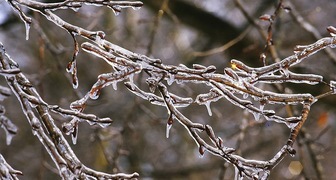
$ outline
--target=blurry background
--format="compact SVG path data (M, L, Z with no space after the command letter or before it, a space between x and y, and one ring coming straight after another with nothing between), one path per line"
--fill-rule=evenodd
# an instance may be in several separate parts
M103 30L107 35L106 39L134 52L161 59L163 63L175 65L184 64L190 67L194 63L205 65L216 65L218 73L225 67L230 67L230 59L237 59L251 66L257 67L263 65L258 56L264 51L266 40L260 34L257 28L248 21L234 0L143 0L144 6L139 10L125 9L117 17L110 9L103 7L84 6L77 11L61 10L55 12L66 21L90 30ZM167 108L152 105L148 102L136 97L119 82L117 91L110 87L104 89L98 100L91 100L85 112L112 118L115 122L105 129L90 126L84 122L79 125L79 138L76 145L72 145L75 152L84 164L97 170L108 172L123 172L128 173L139 172L141 179L234 179L234 169L219 158L207 153L201 158L197 146L183 127L175 121L167 140L166 134ZM40 25L31 25L29 40L25 40L25 25L8 5L6 1L0 1L0 40L12 58L20 64L20 68L34 84L46 102L68 108L71 102L80 98L90 89L99 74L111 71L105 62L81 50L78 58L79 84L78 90L73 90L65 69L72 56L73 50L73 40L69 34L37 13L27 10L28 14L38 21ZM206 107L194 104L180 111L193 121L211 125L227 146L237 148L239 153L246 158L265 160L271 159L286 141L289 135L289 129L284 125L263 120L256 122L252 115L223 100L211 104L213 116L209 117ZM314 104L304 129L295 146L298 154L294 157L287 156L271 173L270 179L318 179L322 177L330 179L336 176L333 165L336 160L336 149L335 96L329 96ZM282 10L276 19L272 30L274 45L280 59L292 55L294 46L314 43L319 36L329 36L326 27L335 24L336 10L336 0L294 0L289 4L284 1L290 11ZM25 173L20 179L60 179L53 163L41 144L32 134L28 122L24 117L17 100L12 96L4 101L7 110L6 114L20 129L9 147L5 145L5 132L0 131L0 151L12 167ZM322 75L327 83L331 79L336 79L336 60L322 51L291 69L295 72L314 73ZM242 0L241 5L255 22L266 33L269 23L258 19L262 14L273 14L279 1L262 0L254 1ZM171 87L171 91L182 96L194 97L198 94L208 92L207 87L192 84L178 85L174 83ZM292 93L307 92L318 95L328 90L327 86L320 85L314 86L282 84L280 88ZM224 51L208 52L213 49L224 45L238 37L242 39ZM314 29L307 31L297 20L299 16ZM286 114L285 107L268 106L279 113ZM135 77L140 87L146 88L141 74ZM55 115L56 123L60 125L68 119ZM266 51L268 65L276 60ZM51 42L46 42L41 36L42 30ZM297 111L301 107L292 107ZM78 38L81 43L86 40ZM5 85L3 77L1 85ZM274 91L272 87L264 87Z

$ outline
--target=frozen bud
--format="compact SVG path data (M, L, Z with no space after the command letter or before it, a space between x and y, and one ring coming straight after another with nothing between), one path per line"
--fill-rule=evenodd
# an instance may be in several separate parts
M284 12L288 12L287 13L291 11L291 7L287 6L283 6L282 8L286 11Z
M205 150L204 146L200 145L199 148L199 152L201 156L203 156L205 152Z
M327 27L327 31L329 32L331 36L336 36L336 28L332 26L328 26L330 27Z
M215 137L214 132L211 126L209 125L205 125L205 128L206 132L210 138L215 138L214 135Z
M104 39L106 35L103 31L98 31L96 32L97 36L98 36L102 39Z
M223 148L223 140L219 137L217 138L218 142L217 140L217 145L219 148Z
M206 67L202 65L198 64L193 64L193 68L199 70L206 69Z
M216 71L216 67L212 65L207 67L206 68L204 71L204 73L212 73Z
M265 21L271 21L271 15L267 14L265 14L261 16L260 15L259 19Z

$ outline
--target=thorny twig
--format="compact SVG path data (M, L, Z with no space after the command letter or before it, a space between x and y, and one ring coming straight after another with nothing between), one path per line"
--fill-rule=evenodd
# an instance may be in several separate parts
M299 74L291 72L289 68L299 63L315 53L327 47L334 48L336 44L335 27L327 27L332 36L323 38L310 45L296 46L293 55L275 63L256 68L250 67L238 60L231 60L231 68L225 68L223 73L217 73L216 67L212 66L207 67L196 64L191 68L182 65L176 66L163 64L160 59L155 59L139 54L130 51L105 40L105 33L101 31L89 31L80 27L70 24L52 12L61 8L80 8L85 1L90 5L102 5L110 7L116 12L122 7L130 7L137 8L143 4L138 2L115 5L112 1L85 0L77 1L66 1L59 3L43 3L27 0L9 0L10 4L17 10L25 23L29 25L32 21L21 11L20 6L25 6L44 15L47 19L69 32L74 40L75 45L73 58L70 62L67 69L72 75L74 88L78 87L76 62L79 46L76 38L80 36L90 40L80 45L83 50L104 60L114 68L113 72L99 75L97 81L83 98L71 103L71 110L65 110L55 106L51 106L44 102L22 73L17 72L10 76L6 76L7 82L21 103L24 112L32 127L34 133L44 145L57 166L63 179L71 174L78 177L89 176L107 178L130 178L138 176L138 174L118 174L114 175L97 172L86 167L78 160L60 131L54 124L49 111L66 114L73 117L70 126L66 126L66 131L76 135L77 123L80 119L100 124L107 120L99 120L93 115L82 114L88 99L97 99L102 89L107 86L112 85L116 89L117 82L123 82L132 93L156 105L164 106L168 109L167 132L167 138L169 134L169 130L174 122L176 120L184 126L199 147L199 153L203 155L207 151L224 159L236 168L236 177L246 177L258 179L266 179L273 168L288 154L295 155L293 145L304 123L307 119L312 104L324 96L315 97L308 93L300 94L276 93L259 88L258 84L275 84L284 82L313 85L324 82L322 76L313 74ZM234 153L234 148L226 147L222 139L216 135L211 126L193 122L179 111L178 107L186 107L191 104L195 103L206 106L211 117L210 103L221 99L226 99L234 105L246 110L254 115L255 119L259 120L261 116L267 120L285 124L291 131L287 141L274 157L267 161L254 160L246 159ZM203 84L211 89L208 93L200 94L195 97L182 97L169 92L168 87L174 82L178 84L193 83ZM284 105L290 104L295 105L302 105L301 113L290 117L284 117L271 109L265 109L265 105L273 104ZM133 81L133 76L141 72L146 72L149 76L146 80L149 88L148 92L139 88ZM17 67L9 65L10 61L2 48L3 59L1 59L3 70L9 70ZM329 94L336 94L335 81L331 81ZM209 138L210 143L200 136L204 131ZM267 44L271 45L271 37L269 33ZM154 94L158 90L161 96ZM45 125L46 129L42 128L41 123Z

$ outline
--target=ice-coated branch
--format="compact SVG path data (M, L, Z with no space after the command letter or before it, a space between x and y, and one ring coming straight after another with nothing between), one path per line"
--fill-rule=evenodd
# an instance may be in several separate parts
M141 2L97 0L83 0L75 1L69 0L58 3L44 3L28 0L9 0L9 2L25 23L28 33L31 20L21 10L22 5L43 15L51 22L69 32L73 39L74 47L73 56L67 67L67 71L71 73L74 89L78 86L76 61L80 46L86 52L100 58L113 68L109 73L100 74L90 90L80 99L71 103L70 110L47 104L42 99L28 80L20 71L16 63L7 56L3 48L1 50L1 57L2 69L0 75L5 76L10 87L20 102L23 111L31 125L33 132L40 140L54 161L63 178L70 177L86 178L93 177L100 179L132 178L137 177L138 173L128 174L106 174L89 169L80 162L72 151L60 130L54 123L49 111L72 117L72 120L67 123L63 124L63 131L67 134L71 134L76 140L78 128L78 122L84 121L104 127L113 121L108 118L101 119L92 114L83 113L88 99L98 99L102 89L111 85L117 91L117 83L123 82L129 91L153 104L166 107L168 112L166 136L169 137L170 130L175 120L182 124L198 147L201 156L207 151L222 158L233 165L236 170L236 178L267 179L272 169L288 154L295 155L293 145L302 127L307 119L312 105L321 98L336 93L335 80L329 83L330 90L323 95L314 96L309 93L299 93L275 92L264 88L264 84L292 83L314 85L321 83L325 83L322 76L314 74L301 74L292 72L291 68L305 60L312 55L328 47L336 48L336 29L331 26L327 28L331 36L320 39L309 45L299 45L294 48L294 54L276 62L262 67L250 67L239 60L231 59L231 66L219 72L214 65L206 66L195 64L190 68L182 64L177 66L165 64L162 60L152 58L136 53L105 40L105 33L101 31L90 31L67 22L53 12L59 9L79 9L83 4L107 6L117 14L121 8L130 7L136 9L142 6ZM251 113L257 121L262 118L266 120L284 124L291 130L287 141L271 159L262 161L261 160L247 159L235 153L235 149L225 146L225 142L220 138L209 124L196 123L181 113L178 108L187 107L191 104L205 105L210 117L212 114L210 104L222 100L228 101L233 105ZM184 97L170 92L170 87L173 83L180 84L192 83L202 85L209 89L207 93L198 94L192 97ZM280 106L294 105L300 108L300 112L289 116L284 115L272 109L274 104ZM268 33L265 37L267 41L267 47L272 45L272 22L283 6L281 0L273 16L265 16L261 18L270 21ZM144 80L148 84L148 89L144 89L133 81L133 77L141 73L148 75ZM89 40L79 46L77 40L78 36Z
M12 180L16 180L20 179L16 176L19 175L23 175L22 172L14 169L7 163L5 159L2 155L1 153L0 156L0 177L1 179Z
M334 48L336 43L334 36L321 39L311 45L301 46L296 46L294 54L276 63L261 67L256 68L250 67L238 60L231 60L231 68L225 68L223 73L218 73L214 66L207 67L196 64L191 68L181 65L176 66L163 64L161 60L153 59L137 54L105 41L103 42L110 45L103 48L97 46L89 43L83 43L82 48L87 52L101 58L114 68L115 76L124 74L123 69L131 69L136 66L139 67L138 72L133 72L134 75L142 71L147 73L149 76L146 80L149 91L140 89L132 80L123 79L124 83L129 90L136 95L156 105L166 106L168 110L167 130L166 134L169 138L169 131L175 119L182 124L187 130L198 146L201 156L207 151L213 154L221 157L235 166L237 170L238 176L263 179L268 177L271 170L288 154L294 155L295 151L292 146L309 113L311 105L317 101L321 97L317 96L315 97L308 93L300 94L291 94L274 92L260 88L259 84L272 84L288 82L302 84L315 85L323 82L322 76L313 74L299 74L290 71L290 68L306 59L313 54L325 48L329 47ZM268 120L286 124L291 130L287 143L276 153L274 157L268 161L249 160L234 154L234 149L229 147L225 147L221 138L216 136L210 125L204 125L196 123L184 116L181 112L176 109L179 107L186 107L191 103L195 103L206 106L211 117L211 112L210 103L221 100L226 99L234 105L247 110L254 115L255 119L258 120L262 117ZM170 93L167 86L162 83L166 82L168 86L174 83L181 84L192 83L203 84L211 89L208 93L197 95L195 99L191 97L181 97ZM264 109L265 105L273 105L271 104L286 105L302 105L302 112L296 116L284 117L278 115L273 109ZM212 143L209 143L198 134L201 131L206 132ZM329 95L334 92L334 81L331 81ZM162 97L155 95L156 89L159 89ZM79 101L87 100L89 95ZM119 82L114 78L113 83ZM182 106L177 102L184 102ZM97 84L102 79L98 78ZM97 86L94 85L90 92Z
M45 102L42 99L34 87L25 76L24 74L17 70L17 74L10 76L5 76L7 83L20 102L22 110L30 124L33 134L38 138L45 148L56 165L62 178L67 180L70 177L77 179L85 179L89 178L104 179L129 179L138 177L138 173L128 174L109 174L96 171L84 166L79 160L72 150L59 128L55 124L50 112L51 111L82 120L86 120L92 124L99 124L105 127L106 125L112 122L109 118L105 118L101 119L91 114L86 114L76 111L63 109L57 106L49 105ZM1 69L8 70L14 68L10 65L12 61L6 51L1 43L0 56Z

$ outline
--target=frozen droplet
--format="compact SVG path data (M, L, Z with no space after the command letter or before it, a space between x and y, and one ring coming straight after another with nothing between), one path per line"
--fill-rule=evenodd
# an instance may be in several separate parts
M167 123L166 130L166 138L169 138L170 130L172 128L172 124Z
M30 27L30 23L25 21L24 21L26 33L26 40L29 40L29 35Z
M336 95L336 81L331 80L330 83L330 89L334 95L335 93Z
M204 146L200 145L199 148L199 157L202 158L204 157L205 150Z
M78 87L78 83L79 85L78 80L78 79L75 73L74 75L73 73L72 78L72 85L74 89L77 89Z
M206 106L209 116L212 116L212 111L211 110L210 103L208 100L207 103L206 101L204 105Z
M249 94L247 93L243 93L243 98L246 99L248 98Z
M98 87L96 88L92 88L90 92L89 91L89 96L91 99L95 99L94 100L99 98L100 94L100 92L101 92L99 88Z

